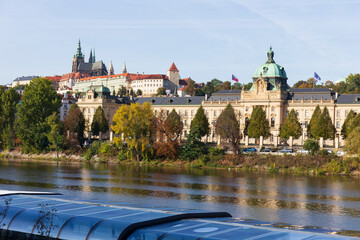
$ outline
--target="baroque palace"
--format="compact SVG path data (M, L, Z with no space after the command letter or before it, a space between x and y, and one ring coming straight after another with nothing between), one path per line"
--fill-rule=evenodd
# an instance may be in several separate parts
M287 83L287 76L284 67L277 64L274 60L274 53L271 48L267 55L267 61L262 65L257 68L252 78L253 84L250 90L228 90L216 92L211 96L197 97L139 97L126 100L112 95L110 89L106 87L98 87L94 86L89 88L78 102L79 107L83 110L85 117L91 119L97 106L102 106L110 124L119 104L132 102L137 103L151 102L155 114L161 111L170 111L174 109L179 113L183 120L184 125L183 136L184 138L190 129L190 124L199 106L202 105L208 117L211 128L211 134L205 140L211 142L218 142L219 140L215 133L215 121L223 109L230 103L234 108L240 122L241 131L243 132L246 122L250 118L253 108L258 105L263 106L270 124L272 136L264 140L259 144L267 144L277 146L280 142L279 134L281 125L283 124L290 110L294 109L298 117L303 129L303 135L298 139L290 139L288 142L290 146L295 145L302 145L307 137L306 128L310 120L315 107L319 105L321 109L327 107L337 132L334 140L319 141L321 146L333 147L337 148L342 146L344 142L340 134L342 125L351 109L360 113L360 94L346 94L340 95L328 88L294 89L289 89ZM242 144L246 145L251 144L255 144L255 139L249 139L248 136L243 136ZM112 138L112 132L107 136Z

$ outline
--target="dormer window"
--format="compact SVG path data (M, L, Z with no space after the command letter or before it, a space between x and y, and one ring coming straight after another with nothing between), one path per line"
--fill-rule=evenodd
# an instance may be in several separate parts
M268 70L268 68L267 67L263 67L263 71L265 74Z

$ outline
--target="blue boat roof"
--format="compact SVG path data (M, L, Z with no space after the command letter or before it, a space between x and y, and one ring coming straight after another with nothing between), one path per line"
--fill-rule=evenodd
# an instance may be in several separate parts
M352 238L336 235L323 234L335 231L321 228L318 232L313 228L297 227L296 231L279 228L274 224L250 220L232 218L230 214L223 212L209 212L193 210L155 209L148 209L129 206L122 206L64 199L58 196L30 195L24 195L0 196L0 215L4 217L0 225L2 229L6 229L8 234L23 234L28 237L32 235L41 235L40 225L50 228L49 237L56 239L108 239L153 240L157 239L166 240L175 239L188 240L203 239L201 240L260 239L346 239Z

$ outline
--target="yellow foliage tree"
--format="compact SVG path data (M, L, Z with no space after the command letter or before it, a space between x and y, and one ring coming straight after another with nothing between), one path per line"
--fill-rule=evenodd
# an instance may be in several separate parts
M153 123L154 115L150 103L146 103L142 104L136 103L137 104L126 105L122 105L116 112L113 119L113 124L111 127L117 136L114 138L114 142L118 145L126 144L128 148L132 153L135 158L139 161L145 158L149 158L153 153Z

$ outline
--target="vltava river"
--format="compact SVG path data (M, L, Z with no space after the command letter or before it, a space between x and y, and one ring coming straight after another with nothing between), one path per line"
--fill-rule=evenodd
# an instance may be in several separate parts
M360 179L353 177L327 176L302 176L279 174L251 173L231 170L207 169L195 169L161 168L117 165L69 163L14 161L0 160L0 188L9 190L50 191L62 193L67 198L105 201L119 204L123 203L141 207L153 207L164 206L189 209L201 209L211 211L227 211L235 217L252 219L264 221L277 222L354 230L360 230Z

